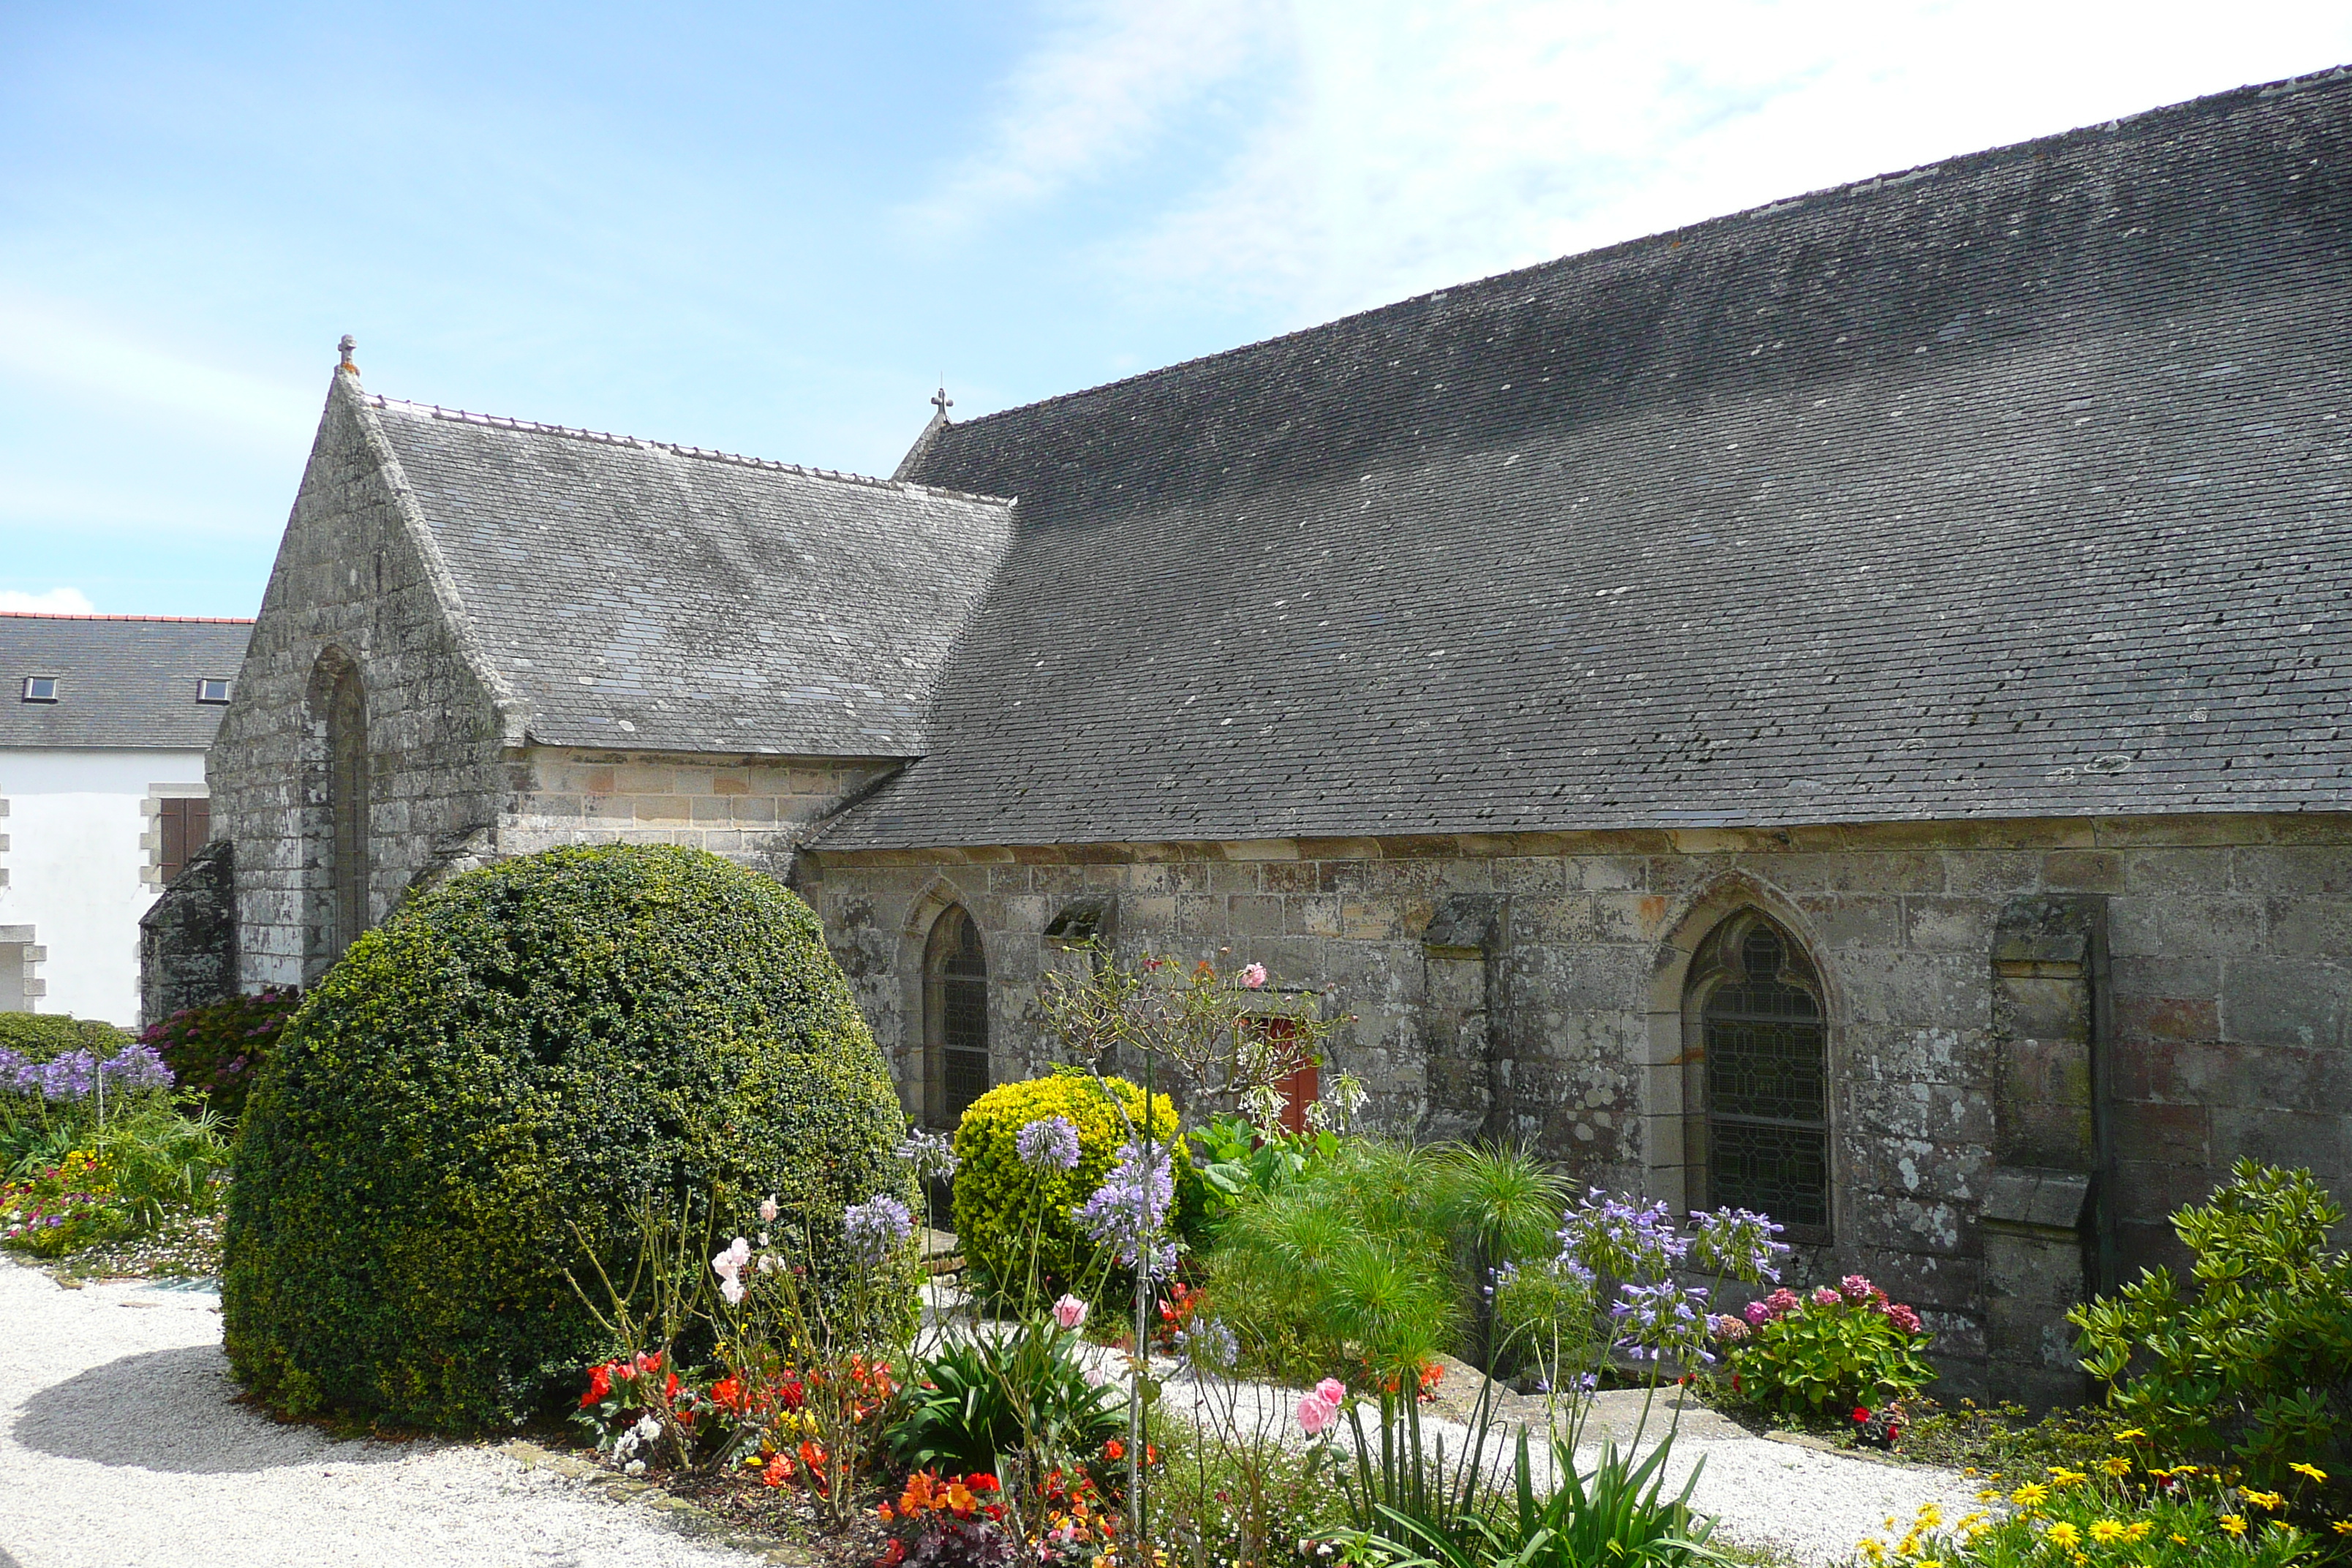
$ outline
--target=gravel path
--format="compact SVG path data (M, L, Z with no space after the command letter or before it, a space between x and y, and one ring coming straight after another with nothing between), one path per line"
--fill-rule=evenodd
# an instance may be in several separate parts
M0 1258L0 1568L268 1568L351 1563L383 1568L464 1563L491 1568L748 1568L761 1557L688 1537L645 1503L621 1503L492 1447L467 1444L341 1442L237 1405L220 1345L216 1295L160 1284L115 1283L67 1291L42 1273ZM1696 1503L1722 1517L1725 1536L1818 1564L1840 1561L1890 1513L1907 1520L1923 1501L1936 1500L1954 1518L1974 1505L1972 1489L1956 1472L1874 1462L1755 1437L1710 1411L1685 1411L1674 1457L1676 1478L1704 1458ZM1224 1424L1261 1422L1289 1437L1295 1394L1244 1384L1230 1407L1221 1394L1206 1415ZM1604 1394L1586 1437L1630 1436L1640 1396ZM1465 1429L1434 1415L1425 1425L1457 1452ZM1177 1407L1199 1404L1202 1392L1178 1380L1167 1391Z
M0 1258L0 1568L264 1568L339 1564L397 1568L477 1564L488 1568L747 1568L761 1557L688 1539L644 1504L620 1504L488 1447L456 1444L336 1442L309 1426L281 1426L231 1400L236 1392L220 1349L216 1295L130 1282L64 1290L42 1273Z

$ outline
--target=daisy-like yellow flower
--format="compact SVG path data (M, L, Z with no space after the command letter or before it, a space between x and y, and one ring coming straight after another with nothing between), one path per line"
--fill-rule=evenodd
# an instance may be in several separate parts
M2244 1490L2242 1495L2249 1501L2268 1510L2276 1511L2284 1506L2285 1499L2280 1494L2266 1491Z
M2233 1537L2242 1537L2247 1530L2247 1521L2241 1515L2232 1513L2221 1516L2218 1522L2222 1530Z
M2295 1527L2288 1521L2282 1519L2273 1519L2267 1521L2273 1529L2283 1532L2293 1533Z
M1945 1521L1939 1504L1930 1501L1921 1505L1917 1512L1916 1526L1921 1529L1934 1529Z
M2078 1548L2083 1538L2081 1531L2070 1521L2060 1521L2050 1525L2045 1533L2048 1542L2063 1550L2071 1552Z
M2108 1476L2119 1478L2129 1474L2133 1468L2132 1461L2126 1458L2116 1456L2102 1461L2101 1468Z
M2325 1482L2327 1479L2326 1472L2308 1463L2299 1462L2290 1465L2290 1469L2317 1482Z
M2067 1468L2063 1467L2053 1466L2047 1468L2054 1484L2061 1487L2081 1482L2088 1478L2085 1472Z
M2145 1539L2152 1531L2152 1523L2145 1519L2135 1521L2126 1526L2125 1531L2126 1538L2129 1542L2137 1543Z
M2000 1497L2001 1493L1996 1489L1979 1489L1976 1494L1978 1500L1984 1501L1993 1500Z
M2051 1489L2040 1483L2030 1482L2020 1486L2011 1493L2011 1501L2021 1507L2030 1509L2036 1508L2047 1500L2051 1494Z
M2336 1534L2352 1537L2352 1520L2338 1520L2331 1522L2330 1528Z
M2132 1427L2120 1430L2112 1435L2115 1439L2120 1441L2138 1439L2144 1439L2147 1435L2143 1429Z
M2126 1529L2119 1521L2103 1519L2093 1522L2089 1528L2089 1535L2094 1542L2103 1545L2112 1544L2126 1538Z
M2199 1468L2192 1464L2182 1464L2174 1467L2170 1472L2172 1476L2186 1478L2199 1474Z
M1874 1537L1861 1541L1858 1548L1864 1558L1874 1564L1885 1563L1885 1546Z

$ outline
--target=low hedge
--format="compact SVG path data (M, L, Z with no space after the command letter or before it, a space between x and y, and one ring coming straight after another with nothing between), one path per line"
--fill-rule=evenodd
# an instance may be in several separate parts
M355 943L306 1000L255 1083L237 1144L225 1235L224 1338L237 1375L289 1415L326 1409L441 1432L509 1426L575 1399L583 1365L615 1352L566 1282L566 1270L589 1282L589 1251L618 1279L635 1253L633 1207L702 1201L714 1231L740 1228L761 1196L778 1195L818 1289L839 1288L853 1266L842 1244L842 1209L884 1192L911 1199L911 1183L892 1154L905 1124L880 1056L809 908L773 881L697 849L611 846L558 849L477 869L409 903ZM913 1302L911 1268L894 1301Z
M1123 1078L1097 1080L1083 1071L1064 1068L1047 1076L1000 1085L972 1101L961 1121L953 1142L960 1166L954 1180L952 1205L958 1244L979 1285L999 1300L1019 1301L1034 1289L1045 1300L1071 1289L1100 1289L1102 1271L1094 1244L1076 1221L1075 1212L1099 1186L1141 1115L1143 1090ZM1177 1114L1168 1095L1154 1096L1150 1128L1155 1141L1176 1147L1174 1183L1178 1228L1205 1206L1202 1180L1179 1133ZM1079 1160L1074 1170L1033 1167L1021 1160L1016 1142L1024 1126L1057 1116L1066 1118L1078 1132Z
M30 1061L46 1062L72 1050L88 1050L102 1059L110 1059L132 1040L128 1033L104 1021L77 1019L69 1015L44 1015L23 1012L0 1012L0 1049L12 1051Z

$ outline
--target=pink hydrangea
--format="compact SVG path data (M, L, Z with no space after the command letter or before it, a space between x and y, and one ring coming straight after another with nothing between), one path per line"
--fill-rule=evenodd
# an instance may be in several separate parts
M1716 1336L1727 1343L1738 1343L1748 1339L1752 1331L1748 1322L1738 1317L1723 1313L1713 1320L1713 1326Z
M1844 1277L1840 1282L1839 1290L1846 1300L1858 1304L1871 1298L1875 1289L1870 1280L1865 1277L1857 1274Z
M1746 1322L1752 1327L1760 1327L1775 1319L1776 1315L1766 1300L1759 1300L1749 1302L1743 1310L1742 1315Z
M1811 1294L1810 1300L1813 1305L1824 1308L1832 1308L1842 1304L1843 1299L1839 1290L1823 1285L1816 1289Z
M1906 1304L1891 1303L1881 1309L1887 1319L1897 1328L1907 1334L1916 1334L1922 1331L1921 1321L1914 1309Z

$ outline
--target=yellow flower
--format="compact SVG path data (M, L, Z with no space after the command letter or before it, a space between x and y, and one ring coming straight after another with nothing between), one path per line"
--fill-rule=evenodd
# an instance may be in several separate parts
M2271 1527L2277 1531L2291 1534L2294 1532L2294 1528L2288 1521L2274 1519L2268 1521Z
M2047 1500L2051 1494L2050 1489L2042 1484L2030 1482L2018 1487L2011 1495L2011 1500L2018 1506L2032 1510Z
M2283 1496L2274 1492L2246 1490L2242 1495L2248 1500L2266 1510L2274 1511L2284 1507L2285 1500Z
M2125 1534L2127 1541L2136 1543L2145 1539L2152 1531L2152 1523L2145 1519L2136 1521L2125 1528Z
M2290 1465L2289 1468L2315 1481L2324 1482L2327 1479L2326 1472L2311 1464L2299 1462Z
M2102 1468L2106 1474L2112 1477L2122 1477L2129 1474L2133 1467L2131 1459L2119 1456L2108 1458L2102 1464Z
M2126 1530L2122 1524L2115 1521L2103 1519L2094 1521L2089 1529L2089 1534L2094 1541L2103 1545L2111 1544L2126 1537Z
M1976 1478L1979 1472L1973 1467L1964 1467L1963 1475L1969 1478Z
M2147 1435L2144 1430L2137 1427L2130 1427L2116 1432L2112 1435L2116 1440L2121 1441L2145 1438Z
M1993 1500L2001 1496L2000 1492L1996 1489L1984 1489L1976 1493L1977 1500L1987 1501Z
M2339 1520L2332 1522L2330 1527L2333 1531L2340 1535L2352 1535L2352 1521Z
M2175 1531L2169 1538L2174 1544L2183 1545L2189 1544L2189 1538L2185 1535Z
M1942 1524L1944 1521L1939 1505L1931 1501L1923 1504L1918 1510L1916 1522L1919 1528L1932 1529Z
M2080 1482L2087 1479L2086 1472L2069 1469L2063 1467L2048 1467L2048 1472L2055 1484L2061 1487Z
M1874 1538L1868 1538L1859 1543L1859 1549L1864 1556L1872 1563L1882 1563L1885 1560L1885 1549L1882 1543Z
M2049 1525L2045 1538L2053 1545L2070 1552L2078 1547L2082 1539L2082 1531L2071 1522L2061 1521Z
M2243 1536L2247 1529L2247 1521L2241 1515L2232 1513L2221 1516L2218 1522L2223 1531L2234 1537Z

